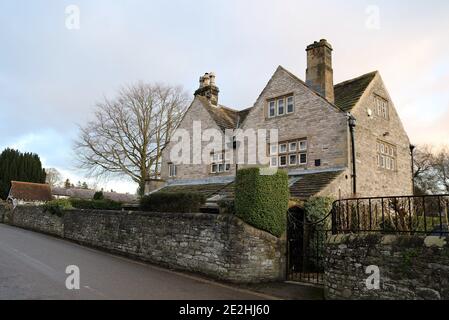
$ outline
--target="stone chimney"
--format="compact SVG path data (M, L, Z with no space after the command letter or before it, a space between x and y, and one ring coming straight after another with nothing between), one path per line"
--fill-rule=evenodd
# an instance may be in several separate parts
M218 104L218 99L219 89L216 85L215 81L216 77L214 73L205 73L205 75L201 77L199 81L200 87L196 90L194 95L197 96L197 95L206 97L210 102L213 105L217 106Z
M332 57L332 47L324 38L318 42L315 42L307 47L307 60L306 83L309 86L330 102L334 104L334 87L333 80Z

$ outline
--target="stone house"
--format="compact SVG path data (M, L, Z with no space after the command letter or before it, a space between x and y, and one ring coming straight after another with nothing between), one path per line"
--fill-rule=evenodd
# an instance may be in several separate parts
M48 201L52 200L51 187L47 184L43 184L26 182L12 181L11 186L7 200L12 203L14 207L18 205L39 205L43 204Z
M385 85L378 70L335 85L333 84L332 47L325 39L307 46L307 60L306 81L302 80L282 67L278 67L252 107L240 111L219 104L219 91L215 81L215 75L211 73L200 78L200 87L195 93L195 98L185 114L178 128L188 132L190 137L189 162L177 162L172 159L178 141L172 140L162 152L161 181L148 181L147 193L162 190L167 192L188 190L202 192L216 199L233 195L232 184L237 169L248 166L249 155L265 153L266 161L262 166L279 168L288 171L291 196L305 200L311 196L330 196L338 198L406 195L412 194L412 176L410 142ZM234 129L248 130L277 129L277 142L272 143L270 130L264 144L250 143L248 139L237 142L234 135L230 144L225 133L224 146L231 145L234 152L229 156L227 150L215 149L210 150L210 161L198 163L193 160L199 153L193 144L200 139L201 151L208 155L209 141L195 134L194 121L201 121L201 130L214 129L224 133ZM242 147L246 152L244 161L237 161L236 156Z

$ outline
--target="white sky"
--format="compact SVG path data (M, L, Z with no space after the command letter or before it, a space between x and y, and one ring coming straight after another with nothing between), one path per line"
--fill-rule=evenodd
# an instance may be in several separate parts
M47 167L56 167L74 182L85 179L74 167L71 145L77 134L77 124L82 124L92 115L93 105L104 96L111 96L122 85L140 81L180 84L192 94L197 87L199 75L213 70L217 75L221 103L239 109L251 106L278 65L282 65L304 79L306 64L305 46L324 37L334 46L334 69L335 83L375 70L380 71L413 143L449 144L449 44L447 40L449 5L447 1L298 1L255 1L188 1L108 0L54 1L0 0L0 149L8 146L38 153ZM66 29L66 5L76 4L80 10L80 30ZM135 192L136 186L125 179L99 184L118 191Z

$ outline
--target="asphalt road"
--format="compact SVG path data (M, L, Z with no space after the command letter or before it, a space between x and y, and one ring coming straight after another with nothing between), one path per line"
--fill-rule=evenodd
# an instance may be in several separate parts
M101 299L138 299L185 300L210 299L219 300L258 299L265 298L259 294L206 280L201 278L167 270L88 248L63 240L6 225L0 224L0 299L59 299L63 300L74 299L86 299L90 300ZM66 267L73 264L80 268L80 290L67 290L66 285Z

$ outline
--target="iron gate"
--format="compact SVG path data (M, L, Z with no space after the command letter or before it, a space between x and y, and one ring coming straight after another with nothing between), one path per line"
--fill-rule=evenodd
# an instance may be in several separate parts
M288 257L287 280L294 281L304 282L321 285L324 283L324 260L325 240L330 231L325 228L322 222L324 219L316 223L310 223L307 219L303 209L299 208L289 209L288 216L287 247Z

